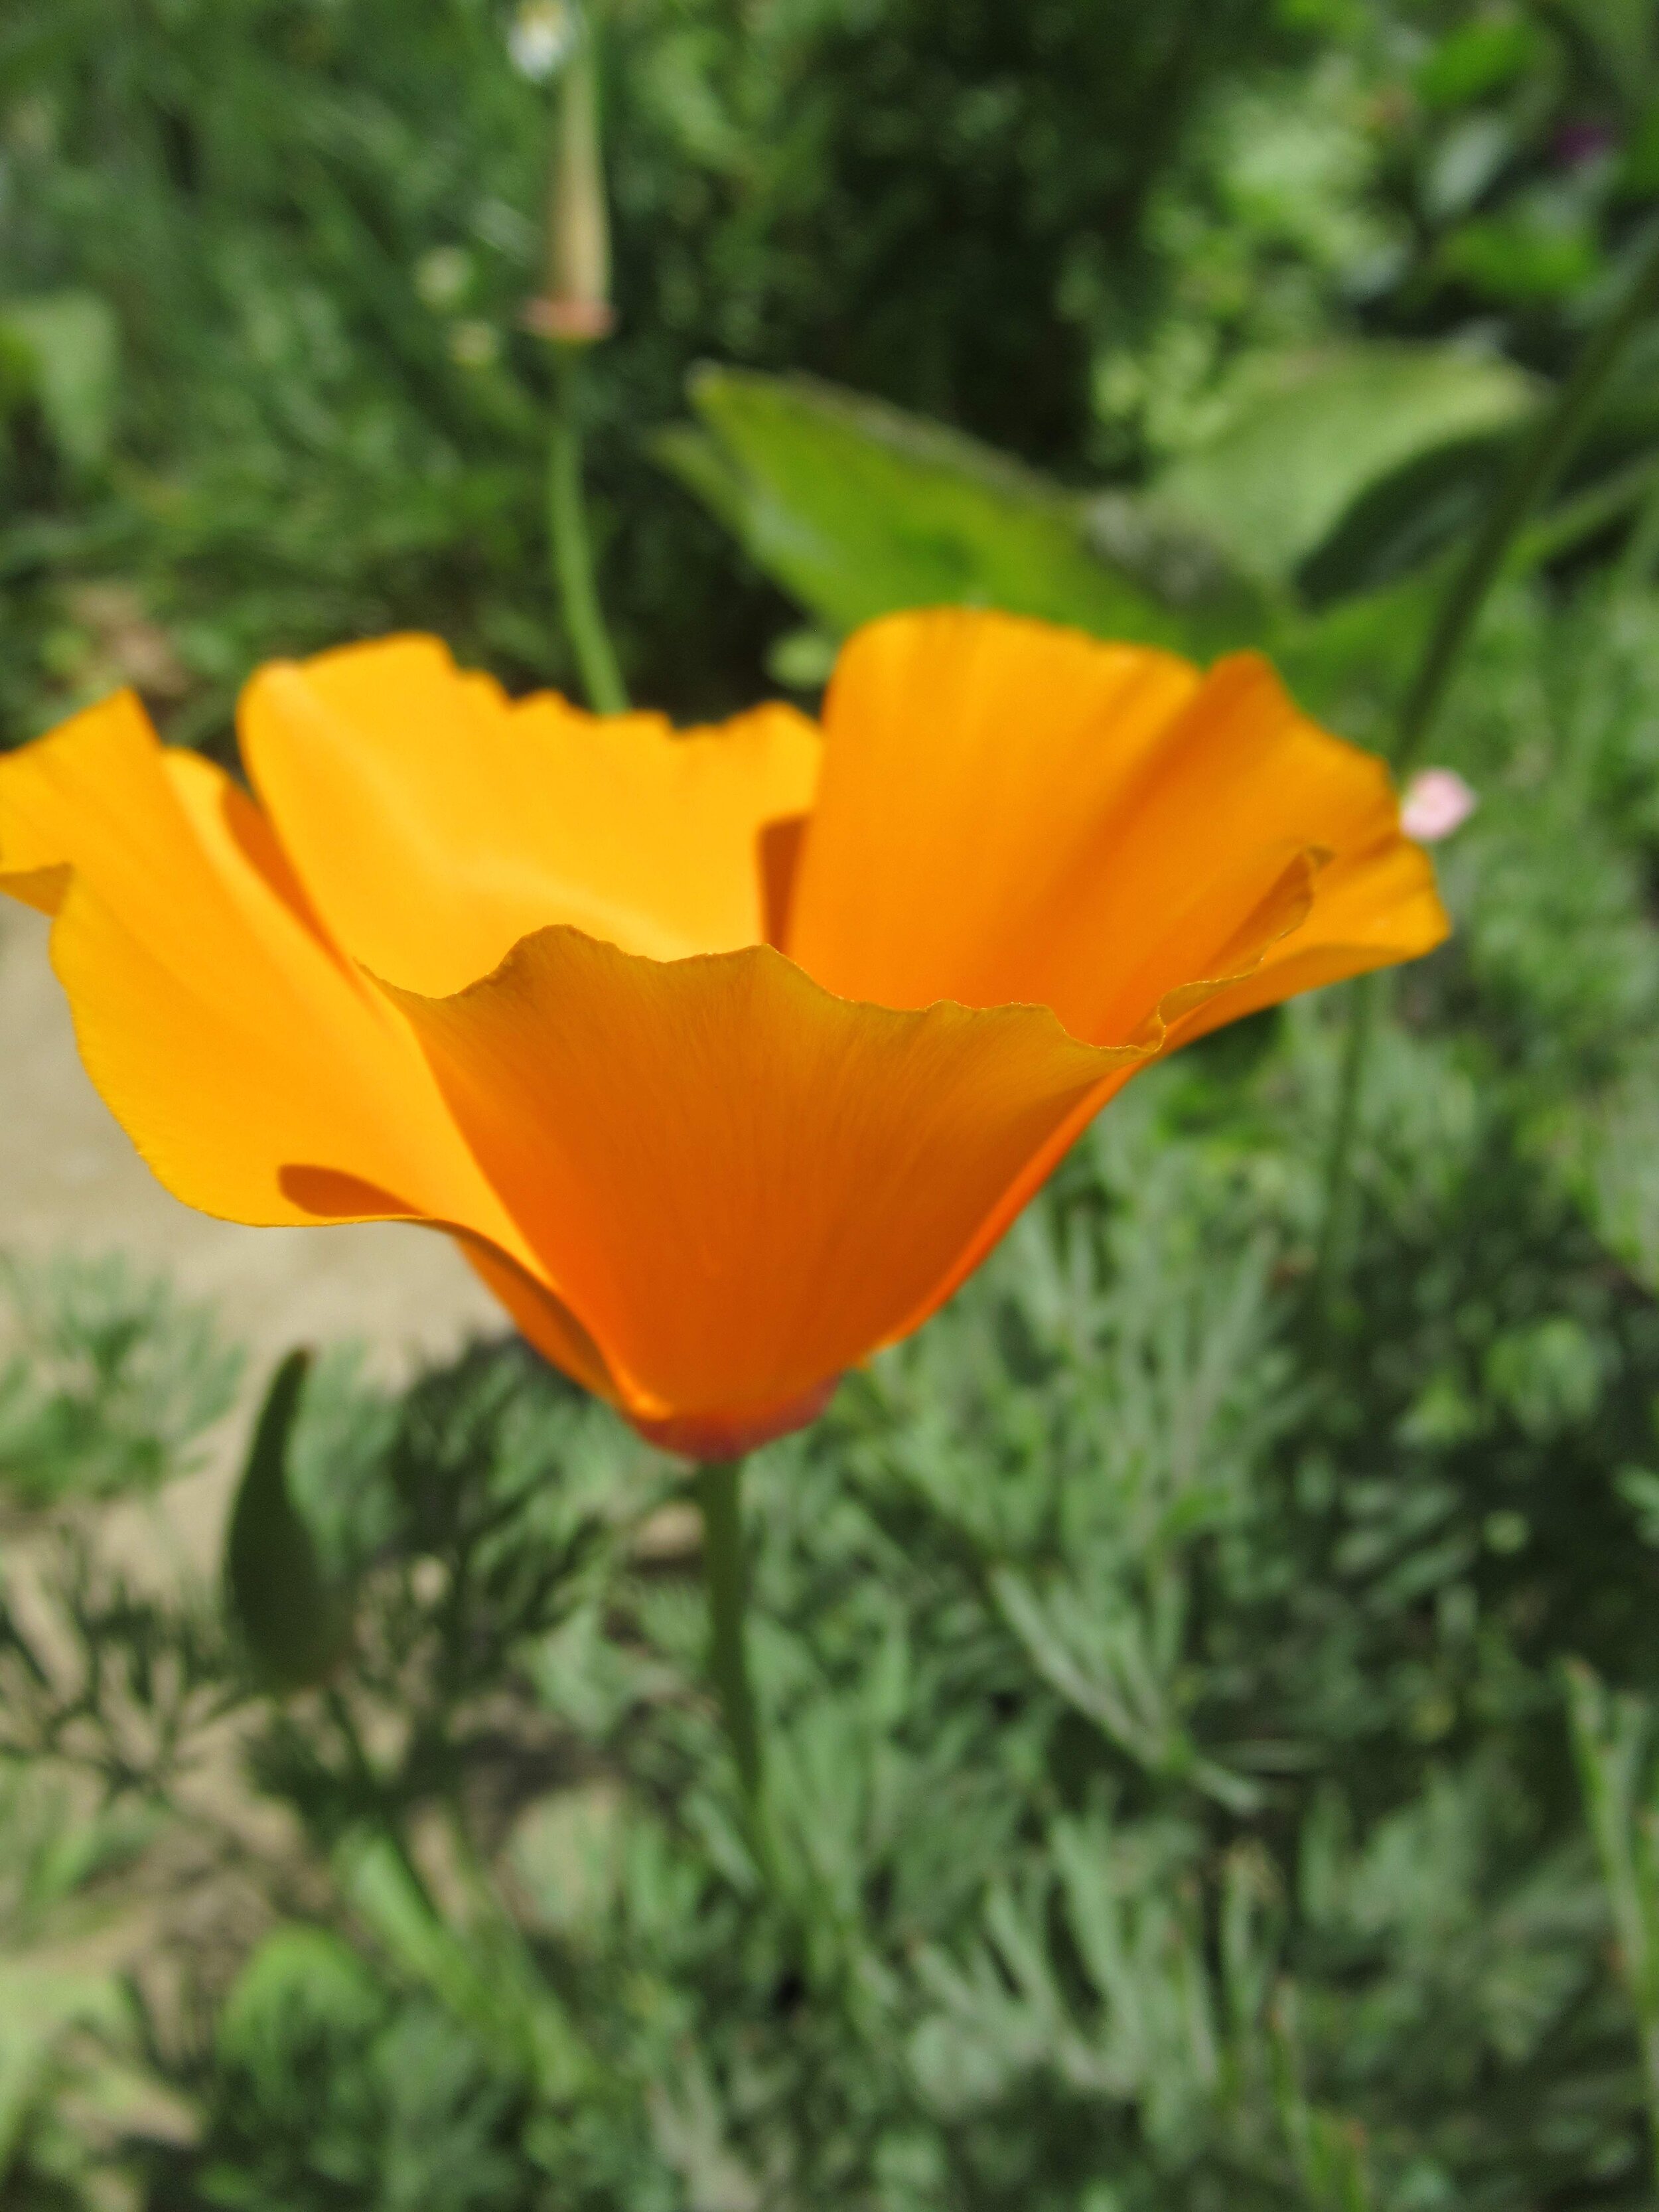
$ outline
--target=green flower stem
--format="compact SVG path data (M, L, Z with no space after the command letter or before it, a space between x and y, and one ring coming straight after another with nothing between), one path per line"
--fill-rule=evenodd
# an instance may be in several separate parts
M1586 491L1560 503L1545 518L1530 525L1516 538L1509 565L1514 573L1526 574L1573 550L1599 532L1626 518L1632 518L1626 549L1636 545L1659 492L1659 452L1648 453ZM1613 568L1615 575L1627 572L1628 549Z
M747 1658L745 1619L748 1594L748 1565L741 1519L741 1459L701 1467L693 1484L703 1524L705 1573L709 1609L709 1666L746 1805L758 1832L763 1766L761 1740Z
M330 1682L323 1690L323 1703L342 1741L363 1810L362 1817L367 1832L375 1836L392 1855L413 1893L429 1911L435 1911L428 1886L413 1855L404 1822L387 1802L386 1790L370 1759L349 1705L337 1684Z
M627 713L629 704L604 619L596 589L586 509L580 418L581 344L561 343L555 346L556 389L549 460L548 495L553 570L564 622L591 708L602 714Z
M1403 781L1419 764L1453 673L1487 597L1531 508L1553 484L1576 447L1626 346L1659 304L1659 224L1656 224L1631 285L1584 347L1565 384L1504 477L1445 599L1397 718L1393 757L1396 775ZM1336 1118L1327 1161L1323 1219L1313 1291L1323 1310L1340 1262L1360 1097L1376 1021L1376 981L1366 976L1352 986Z
M1577 444L1611 374L1629 341L1659 304L1659 223L1656 226L1634 278L1620 302L1587 343L1558 397L1503 480L1441 610L1416 676L1399 714L1394 751L1395 769L1402 778L1419 765L1453 671L1515 536L1534 504L1547 493Z
M1644 589L1652 580L1656 568L1659 566L1659 488L1655 489L1636 520L1615 571L1618 584L1626 591Z

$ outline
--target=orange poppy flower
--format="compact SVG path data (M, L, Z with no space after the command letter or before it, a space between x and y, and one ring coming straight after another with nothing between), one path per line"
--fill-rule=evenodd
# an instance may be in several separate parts
M1257 657L1229 659L1206 677L1176 657L994 615L951 610L879 621L845 648L817 726L782 704L680 737L653 715L592 719L550 694L515 703L427 637L403 637L260 669L242 697L239 734L257 802L203 758L159 746L136 700L122 695L0 763L0 886L56 915L52 949L91 1079L164 1185L207 1212L253 1224L404 1218L446 1229L541 1352L670 1449L721 1458L812 1418L847 1367L918 1327L981 1261L1100 1106L1147 1062L1216 1026L1303 990L1427 951L1447 931L1426 856L1404 836L1382 763L1316 728Z

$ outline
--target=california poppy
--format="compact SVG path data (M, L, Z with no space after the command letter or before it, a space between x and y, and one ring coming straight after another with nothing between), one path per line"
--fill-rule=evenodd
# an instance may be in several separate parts
M0 886L56 915L52 949L91 1079L166 1187L209 1213L256 1224L405 1218L452 1233L531 1340L669 1449L722 1458L811 1419L846 1367L918 1327L980 1262L1100 1106L1153 1057L1289 994L1427 951L1447 931L1426 856L1405 836L1382 763L1314 726L1259 657L1231 658L1206 676L1172 655L987 613L947 611L881 620L846 647L817 725L782 704L682 736L646 714L596 720L549 694L515 703L427 637L403 637L260 669L243 695L238 726L253 798L203 758L159 745L135 699L118 696L0 763Z

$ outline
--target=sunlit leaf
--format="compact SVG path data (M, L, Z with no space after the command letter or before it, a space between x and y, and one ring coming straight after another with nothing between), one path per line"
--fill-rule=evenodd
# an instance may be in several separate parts
M1258 611L1201 534L1174 526L1146 504L1118 495L1092 499L1069 492L959 434L870 399L807 380L706 368L693 380L692 399L704 427L672 429L659 441L659 456L735 532L757 563L836 634L898 607L954 603L994 606L1075 625L1097 634L1199 647L1250 635Z
M94 293L76 289L0 305L0 341L27 364L30 391L51 434L67 459L81 469L96 468L107 458L112 441L118 390L119 349L118 328L109 304Z
M1508 362L1443 348L1354 344L1285 358L1276 366L1213 439L1171 465L1158 482L1161 497L1194 526L1208 532L1243 567L1266 578L1286 581L1332 533L1356 500L1388 476L1438 448L1505 430L1527 415L1534 401L1532 381Z

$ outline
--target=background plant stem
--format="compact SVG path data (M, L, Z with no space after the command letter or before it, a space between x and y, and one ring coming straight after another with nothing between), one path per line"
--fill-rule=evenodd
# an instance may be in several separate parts
M705 1572L709 1608L709 1664L744 1796L752 1817L757 1819L763 1777L763 1753L747 1659L745 1620L748 1592L748 1567L741 1517L741 1459L702 1466L695 1480L695 1491L702 1517Z
M1419 766L1452 675L1513 541L1535 502L1545 495L1571 454L1626 346L1659 303L1659 224L1656 224L1634 277L1622 297L1582 349L1572 372L1530 439L1524 441L1497 491L1439 612L1398 715L1392 755L1401 781ZM1376 978L1366 976L1351 985L1336 1117L1327 1165L1322 1224L1314 1281L1316 1297L1323 1311L1340 1269L1358 1109L1376 1020Z
M597 596L586 516L580 417L582 346L563 343L555 347L556 383L549 460L548 504L554 577L565 625L590 705L598 714L625 714L629 704Z
M1585 344L1567 381L1529 441L1524 441L1498 490L1440 611L1417 673L1399 714L1394 750L1395 769L1402 778L1419 764L1451 675L1517 530L1569 459L1625 346L1659 302L1659 224L1656 226L1637 272L1622 299Z

